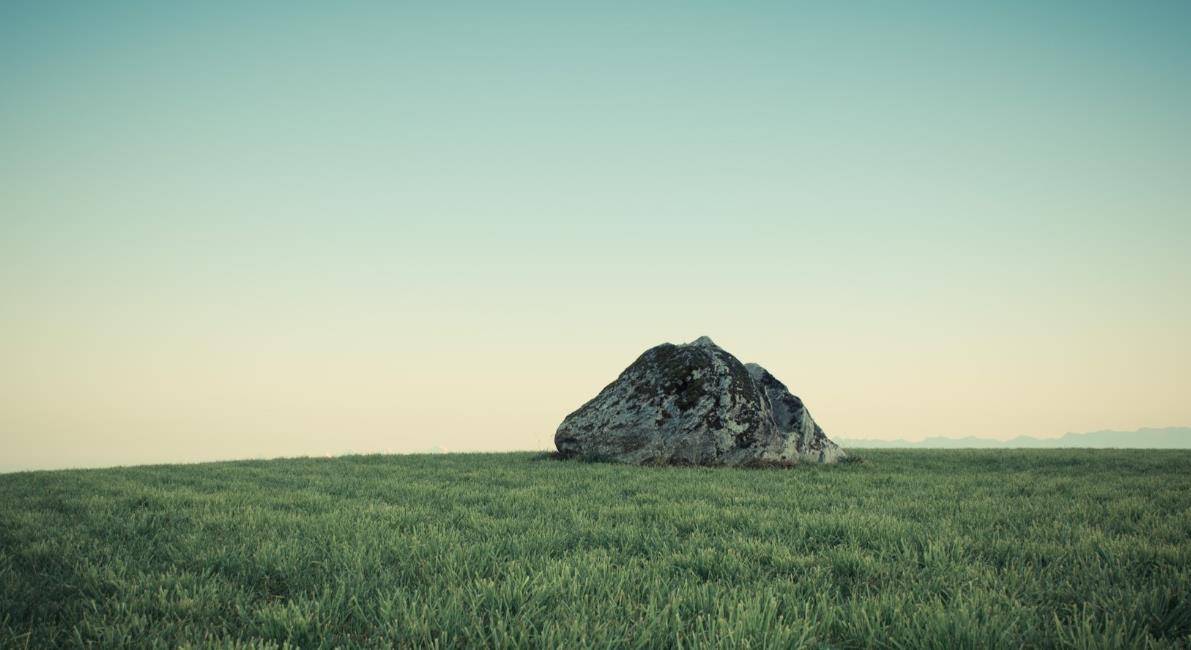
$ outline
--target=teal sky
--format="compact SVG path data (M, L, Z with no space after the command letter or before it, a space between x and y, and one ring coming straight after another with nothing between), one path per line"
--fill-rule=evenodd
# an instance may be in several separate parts
M747 2L572 5L565 3L335 3L63 3L6 1L0 7L0 409L0 469L345 452L544 448L561 420L650 345L708 335L746 361L760 361L805 399L830 436L877 438L967 435L1003 437L1191 423L1191 46L1191 2L804 4Z

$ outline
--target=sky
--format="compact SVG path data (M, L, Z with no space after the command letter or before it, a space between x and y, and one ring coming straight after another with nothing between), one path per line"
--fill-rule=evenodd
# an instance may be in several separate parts
M824 3L757 2L525 3L9 2L0 3L0 470L347 453L547 449L562 418L595 394L649 346L707 335L743 360L762 363L801 396L829 436L848 438L997 437L1191 424L1191 4L1186 2Z

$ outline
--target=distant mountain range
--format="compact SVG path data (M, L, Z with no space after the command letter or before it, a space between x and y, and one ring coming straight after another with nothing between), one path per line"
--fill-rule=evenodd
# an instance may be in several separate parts
M989 438L967 437L958 438L930 437L920 441L859 439L838 438L839 444L844 447L863 448L1140 448L1163 449L1191 449L1191 427L1170 427L1166 428L1145 428L1132 431L1100 431L1085 433L1068 433L1060 437L1044 438L1020 436L1005 441Z

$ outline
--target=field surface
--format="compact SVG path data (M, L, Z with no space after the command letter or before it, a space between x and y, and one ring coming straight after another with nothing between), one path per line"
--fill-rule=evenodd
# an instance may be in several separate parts
M1083 450L868 450L860 463L781 470L641 468L545 459L533 454L342 457L0 475L0 647L173 646L631 647L1191 647L1191 452Z

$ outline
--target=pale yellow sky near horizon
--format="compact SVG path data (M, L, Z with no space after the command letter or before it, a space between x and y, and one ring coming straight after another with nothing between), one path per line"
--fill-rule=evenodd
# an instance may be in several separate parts
M327 8L219 3L162 6L99 3L0 7L0 470L388 451L545 449L562 417L590 398L649 346L707 335L740 359L763 364L804 400L829 436L840 438L995 437L1191 425L1191 129L1191 50L1185 46L1189 4L1043 6L1033 3L852 8L743 2L720 6L524 7L346 3Z

